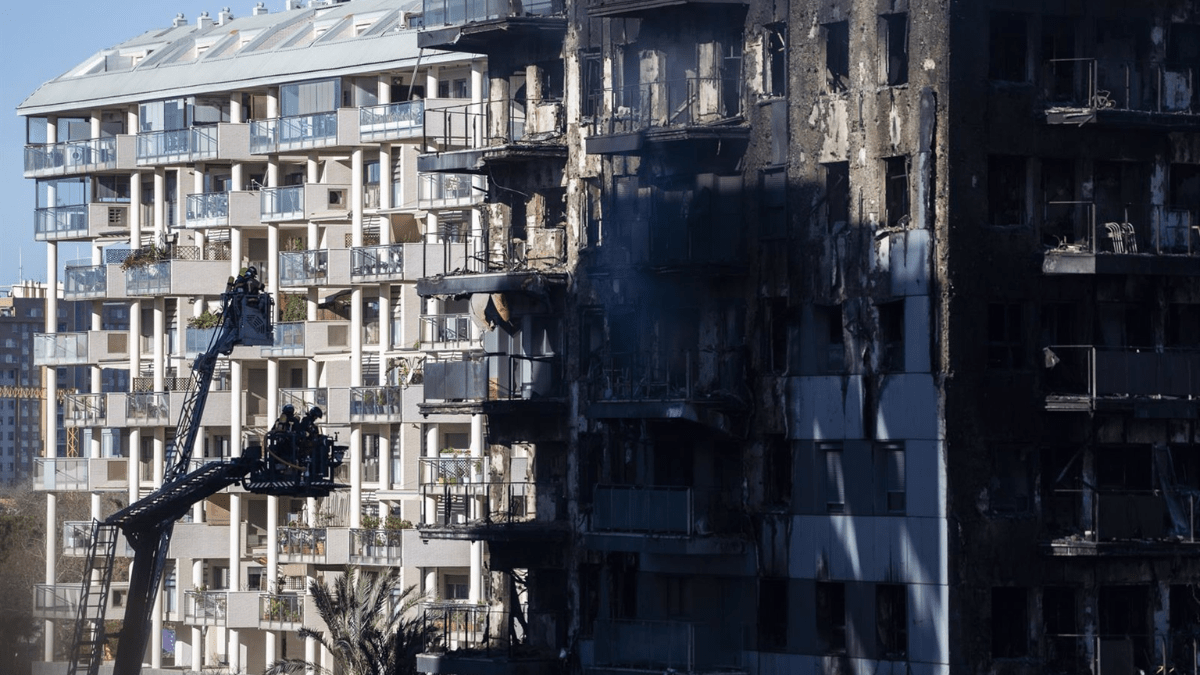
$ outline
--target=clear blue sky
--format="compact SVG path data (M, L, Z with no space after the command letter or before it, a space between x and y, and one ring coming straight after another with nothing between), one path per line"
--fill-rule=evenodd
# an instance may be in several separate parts
M226 6L237 17L249 15L258 0L51 0L39 2L32 0L1 0L0 25L6 26L0 40L0 62L5 70L0 78L0 287L20 281L19 259L23 259L24 279L46 280L45 245L33 239L34 181L23 179L24 120L16 114L16 107L41 84L64 73L98 51L153 29L168 27L179 12L192 24L203 10L214 17ZM71 244L60 245L60 261L89 257L86 246ZM271 13L284 10L287 0L264 0Z

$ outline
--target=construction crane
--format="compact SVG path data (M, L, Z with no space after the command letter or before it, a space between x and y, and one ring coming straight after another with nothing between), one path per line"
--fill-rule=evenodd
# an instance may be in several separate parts
M134 553L124 620L112 675L136 675L140 672L157 592L163 575L174 524L196 503L239 482L247 490L258 494L322 497L343 486L332 481L333 472L341 463L346 449L321 433L315 422L321 413L315 408L301 420L284 418L264 437L265 445L253 444L232 460L206 463L189 472L192 451L219 355L230 355L235 345L260 346L273 344L272 298L262 290L251 268L222 294L221 319L206 350L196 357L187 395L177 423L175 442L168 450L162 487L102 521L95 520L86 558L67 675L98 675L105 639L104 620L119 532L123 532Z

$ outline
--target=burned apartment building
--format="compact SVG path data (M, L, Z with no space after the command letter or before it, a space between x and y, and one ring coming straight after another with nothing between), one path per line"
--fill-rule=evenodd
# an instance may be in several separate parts
M351 492L342 521L320 524L310 503L291 528L249 499L243 510L276 555L257 565L255 547L230 540L230 555L193 564L189 589L213 583L234 604L237 578L335 574L340 562L402 567L428 596L420 610L432 634L417 664L426 673L1062 673L1197 672L1200 596L1194 498L1199 494L1200 294L1200 9L1184 0L1145 3L1005 0L830 0L826 2L642 0L360 0L290 4L278 17L257 11L240 28L260 37L226 45L229 55L351 38L386 37L407 53L364 66L343 50L323 73L336 95L316 112L359 124L312 145L220 155L192 166L261 210L243 224L181 226L231 237L229 269L251 260L305 301L297 330L352 339L302 351L287 343L233 359L271 407L288 396L346 402ZM214 653L248 668L313 645L285 638L299 623L257 622L258 631L183 608L197 665ZM229 133L313 102L287 97L311 76L282 73L218 90L234 104ZM363 197L279 217L263 195L325 183ZM172 172L189 167L174 156L149 158L144 191L165 203ZM364 523L389 513L415 524L396 540ZM363 264L398 246L406 259L403 275ZM401 124L401 137L370 136L372 114ZM320 530L329 552L292 551L289 545ZM202 43L207 25L194 36L177 24L178 55ZM402 412L362 407L383 397L406 401ZM194 178L196 206L221 185ZM241 420L212 429L213 438L240 437ZM271 599L304 591L249 585ZM375 110L425 98L418 112ZM229 518L241 517L240 495L227 495ZM373 173L361 150L386 153ZM358 543L389 541L385 557ZM350 318L326 315L340 297Z

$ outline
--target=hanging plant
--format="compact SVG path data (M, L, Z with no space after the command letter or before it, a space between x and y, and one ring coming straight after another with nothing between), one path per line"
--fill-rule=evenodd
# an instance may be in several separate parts
M305 296L301 294L291 293L280 293L281 319L284 322L294 322L305 321L307 318L307 305Z

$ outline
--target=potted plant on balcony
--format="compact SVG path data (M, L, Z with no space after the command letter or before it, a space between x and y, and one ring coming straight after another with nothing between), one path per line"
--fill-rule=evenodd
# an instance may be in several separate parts
M208 329L217 327L220 323L222 314L220 312L212 313L206 307L200 315L187 319L187 327L201 329Z
M127 271L133 269L147 266L160 261L169 259L169 250L164 247L160 247L153 245L148 245L132 251L122 262L120 266L123 271Z

